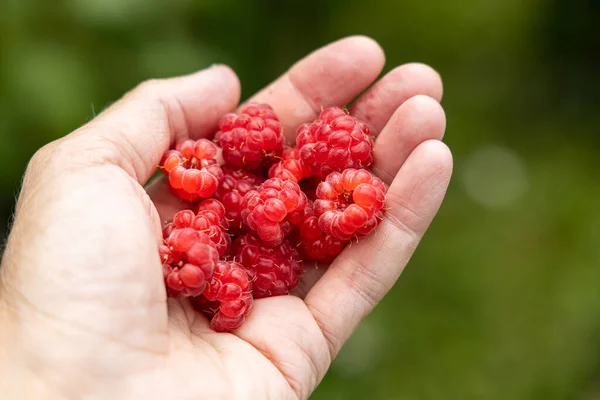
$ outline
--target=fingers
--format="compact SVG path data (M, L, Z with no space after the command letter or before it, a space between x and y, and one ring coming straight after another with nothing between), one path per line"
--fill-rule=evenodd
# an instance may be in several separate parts
M372 171L387 184L390 184L409 155L418 145L425 141L432 139L440 140L443 136L446 124L445 116L442 106L435 100L425 95L419 95L409 99L400 106L393 115L375 142L374 152L375 162L372 167ZM326 268L305 264L305 273L299 285L293 294L303 298L326 271Z
M373 131L377 134L381 131L397 108L410 98L417 95L426 95L438 101L441 100L443 90L441 78L437 72L427 65L416 63L412 63L397 67L388 73L358 98L349 111L357 117L369 123Z
M341 347L361 320L368 314L394 284L413 252L440 205L449 182L452 168L452 158L449 150L442 142L430 140L419 145L409 157L396 176L388 191L386 200L387 214L375 232L348 247L336 260L308 294L305 301L329 343L331 354L335 356Z
M346 38L319 49L297 63L286 73L270 85L252 97L249 101L267 103L273 106L281 120L288 142L293 143L295 139L295 131L299 125L315 118L322 108L334 105L339 106L344 105L352 100L375 80L383 68L384 62L384 55L382 50L376 42L366 37L360 36Z
M375 141L374 152L375 162L372 167L373 172L387 184L391 184L398 171L414 149L421 143L430 139L441 140L444 134L446 123L445 113L440 104L432 98L423 95L419 95L409 99L398 108Z
M94 149L98 147L109 151L95 153L103 154L106 159L99 161L116 163L137 179L141 184L145 183L154 172L162 155L174 141L187 136L196 137L206 136L217 128L220 117L225 113L234 109L239 101L240 89L239 81L232 70L224 66L215 66L191 75L169 79L148 81L129 93L86 126L65 138L66 142L76 149Z

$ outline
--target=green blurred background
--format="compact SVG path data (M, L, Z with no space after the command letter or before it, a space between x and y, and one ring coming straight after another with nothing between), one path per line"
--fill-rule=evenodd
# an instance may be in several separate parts
M250 1L216 0L0 0L0 233L6 232L20 180L27 162L36 149L80 126L141 80L190 72L217 62L230 64L241 77L245 97L269 82L308 51L349 34L368 34L380 42L387 53L387 70L400 63L419 60L433 65L444 77L448 127L446 139L456 158L455 174L446 201L432 227L399 283L353 336L312 398L317 399L600 399L600 176L600 103L597 98L600 87L600 2L593 0L467 0L457 1L343 0L270 0Z

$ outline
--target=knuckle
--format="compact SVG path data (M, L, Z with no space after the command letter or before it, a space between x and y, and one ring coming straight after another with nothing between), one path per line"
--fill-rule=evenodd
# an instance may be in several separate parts
M423 235L419 227L424 223L425 219L421 214L420 210L414 208L408 200L391 190L386 193L386 203L390 210L383 215L383 220L392 225L397 230L405 234L414 239L418 240Z
M149 79L140 83L132 92L144 96L157 96L159 92L160 88L163 84L163 81L159 79Z
M47 177L55 172L57 168L58 160L62 151L64 139L60 138L45 145L36 151L31 158L28 163L23 176L19 193L19 204L24 194L29 192L30 188L36 187L38 183L47 181Z
M323 312L320 307L307 302L307 306L314 317L317 324L322 333L322 335L325 345L328 350L328 357L330 361L334 359L338 353L344 341L344 338L341 332L330 323L328 313Z
M357 260L348 257L344 257L344 261L348 267L342 270L343 272L342 276L345 281L345 285L355 294L360 298L368 310L373 309L380 300L382 296L386 291L385 285L381 282L381 278L375 274L364 259L360 258Z
M26 176L31 175L38 175L43 171L48 171L52 172L61 171L65 169L99 165L112 163L119 158L119 148L116 144L100 135L87 134L83 134L83 129L63 138L54 141L47 144L38 150L32 157L28 165L26 172Z
M35 174L39 171L47 168L57 156L57 152L60 151L61 143L64 139L59 139L46 144L35 152L28 163L25 175L27 177L33 174Z

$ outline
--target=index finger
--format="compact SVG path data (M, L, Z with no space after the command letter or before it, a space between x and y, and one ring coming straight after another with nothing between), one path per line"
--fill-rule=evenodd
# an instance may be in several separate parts
M280 118L286 138L290 144L295 141L295 132L298 126L314 119L323 108L331 106L342 106L347 104L373 83L382 70L385 60L381 47L372 39L362 36L355 36L342 39L317 50L295 64L284 74L248 100L252 102L266 103L272 106Z

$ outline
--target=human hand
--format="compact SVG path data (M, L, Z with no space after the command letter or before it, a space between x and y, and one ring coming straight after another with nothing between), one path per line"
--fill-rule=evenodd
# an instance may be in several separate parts
M257 300L244 325L232 334L211 332L205 317L193 311L188 302L166 298L157 246L161 240L160 225L182 206L169 194L162 177L144 189L165 150L179 138L208 136L215 131L221 115L236 108L240 94L239 82L231 70L219 65L189 76L143 83L85 126L37 151L27 168L12 230L0 268L0 391L6 399L86 398L235 399L251 398L306 399L312 392L353 330L395 283L442 201L451 174L452 162L450 151L440 142L445 128L445 116L439 102L443 90L438 75L425 65L411 64L394 69L356 99L350 112L367 121L379 135L375 143L375 172L388 186L386 215L375 232L346 248L328 269L308 270L297 296L283 296ZM348 104L375 81L385 60L379 45L364 37L350 37L314 52L250 100L271 104L280 117L288 140L292 140L297 126L314 118L323 106Z

